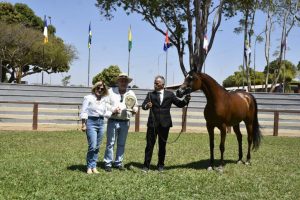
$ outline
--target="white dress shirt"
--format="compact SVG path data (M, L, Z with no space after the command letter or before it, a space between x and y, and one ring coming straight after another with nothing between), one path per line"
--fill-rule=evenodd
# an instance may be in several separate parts
M158 92L160 96L160 106L162 104L164 96L164 89L161 90L156 92Z
M91 94L86 96L85 95L81 110L80 117L82 119L88 119L89 116L96 117L100 117L100 116L108 118L112 115L112 108L111 108L109 96L102 97L100 100L97 100L97 97L93 94Z
M114 87L109 89L109 95L112 107L112 111L116 109L118 106L121 110L121 113L119 114L114 114L109 118L113 119L128 120L133 116L133 114L132 112L127 110L127 108L125 104L125 100L126 96L130 95L134 97L136 101L136 102L133 108L132 109L133 112L137 112L138 110L138 104L136 96L132 90L128 90L123 94L122 95L119 93L119 89L118 87Z

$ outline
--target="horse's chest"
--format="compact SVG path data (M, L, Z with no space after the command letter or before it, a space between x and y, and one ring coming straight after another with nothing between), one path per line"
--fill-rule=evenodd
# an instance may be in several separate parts
M213 106L207 105L205 108L204 112L204 116L206 120L212 122L212 121L215 122L224 121L225 116L224 113L226 113L226 109L222 107Z

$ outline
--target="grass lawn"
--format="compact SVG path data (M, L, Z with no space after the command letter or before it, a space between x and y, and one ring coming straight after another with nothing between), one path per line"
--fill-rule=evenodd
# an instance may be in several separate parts
M232 134L227 136L225 154L226 165L222 174L215 171L207 171L209 153L208 134L182 134L181 138L174 144L167 144L166 170L162 173L158 173L155 169L157 158L157 145L153 157L153 170L146 174L140 171L143 162L145 143L145 133L130 133L127 141L125 163L128 169L122 172L114 169L112 173L106 173L103 169L103 158L105 142L101 146L100 151L99 166L101 166L99 175L86 175L85 170L85 156L87 148L86 137L84 133L75 131L63 132L7 132L1 131L0 136L0 199L152 199L252 199L300 199L300 138L292 138L265 136L260 149L252 154L252 166L234 164L238 157L236 137ZM219 160L219 136L216 136L215 147L215 157ZM244 158L246 154L246 139L244 135ZM170 141L175 138L178 134L171 134Z

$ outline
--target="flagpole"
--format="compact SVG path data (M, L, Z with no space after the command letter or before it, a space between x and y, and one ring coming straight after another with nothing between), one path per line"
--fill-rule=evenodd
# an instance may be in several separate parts
M89 81L90 77L90 48L89 46L89 50L88 61L88 82L87 86L89 87L90 79Z
M44 48L45 44L43 44L43 71L45 66L44 59ZM42 86L44 83L44 74L42 70Z
M131 51L129 49L128 62L128 73L127 73L129 77L130 75L130 59Z
M168 78L167 74L168 60L168 49L166 52L166 65L165 78L165 86L167 86L167 76Z

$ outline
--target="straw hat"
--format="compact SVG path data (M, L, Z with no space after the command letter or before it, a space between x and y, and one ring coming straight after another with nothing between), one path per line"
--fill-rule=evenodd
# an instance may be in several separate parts
M129 84L132 80L132 78L131 78L125 73L120 73L118 77L117 76L117 81L121 79L127 79Z

